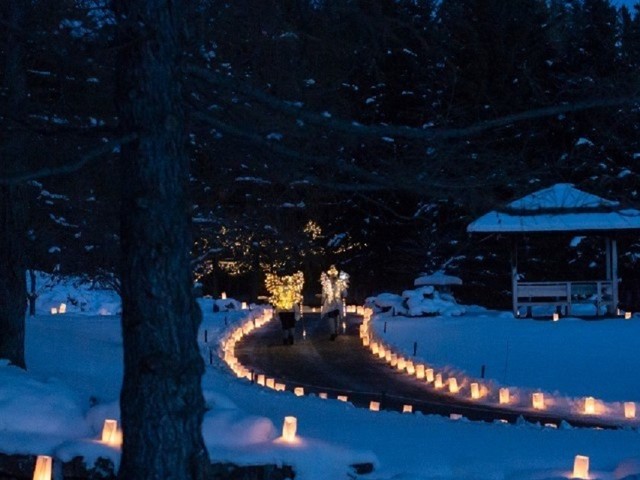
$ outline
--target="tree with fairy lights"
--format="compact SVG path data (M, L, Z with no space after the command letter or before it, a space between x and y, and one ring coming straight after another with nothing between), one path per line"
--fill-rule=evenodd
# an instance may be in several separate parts
M344 306L344 299L347 295L349 279L349 275L343 271L338 271L334 264L332 265L327 272L323 272L320 279L322 287L322 300L321 315L326 318L330 319L332 331L330 339L334 341L339 331L339 322L345 317Z
M283 333L283 344L293 345L294 339L293 332L295 327L295 323L300 317L301 312L302 294L302 290L304 283L304 277L302 272L299 271L291 275L278 276L277 274L271 273L266 273L266 288L269 293L269 301L276 310L276 314L281 321Z

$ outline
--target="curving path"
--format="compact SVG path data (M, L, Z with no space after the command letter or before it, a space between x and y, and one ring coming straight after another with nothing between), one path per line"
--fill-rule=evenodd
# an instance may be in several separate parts
M274 321L246 336L236 346L235 354L242 364L258 373L263 373L287 384L287 389L291 390L298 385L304 387L306 393L328 392L330 399L340 395L348 395L349 401L356 406L368 408L370 401L379 401L381 409L402 411L403 404L412 404L413 410L428 414L450 415L459 414L471 420L493 421L502 420L514 423L521 417L530 422L559 425L563 420L574 426L612 428L617 426L597 419L580 417L559 418L547 412L509 409L480 404L451 396L438 393L427 385L400 373L373 355L362 346L358 334L358 328L362 321L361 317L353 315L348 316L345 334L341 335L334 341L330 341L329 324L321 319L319 314L307 314L297 324L295 345L283 345L279 322Z

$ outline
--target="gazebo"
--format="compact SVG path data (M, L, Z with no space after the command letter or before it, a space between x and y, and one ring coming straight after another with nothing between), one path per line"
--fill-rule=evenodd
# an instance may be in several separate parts
M510 203L504 208L487 213L470 224L467 228L468 233L491 233L502 234L512 238L511 270L513 314L518 317L522 307L526 307L529 315L533 306L554 306L560 312L571 314L573 303L585 303L579 299L588 299L596 305L596 316L600 314L601 307L606 307L608 314L615 314L618 304L618 259L616 234L640 230L640 210L621 207L619 202L605 199L578 189L571 184L562 183L533 193ZM604 237L606 252L606 266L604 279L589 281L558 281L524 282L519 280L517 250L517 240L519 236L535 233L568 233L585 236L596 235Z

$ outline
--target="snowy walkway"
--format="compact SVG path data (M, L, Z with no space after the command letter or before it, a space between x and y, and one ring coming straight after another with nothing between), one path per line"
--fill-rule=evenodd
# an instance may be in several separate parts
M335 342L330 341L328 325L316 315L306 315L297 327L297 343L292 346L283 346L279 324L274 321L246 336L236 346L235 352L241 364L286 384L289 391L298 386L304 387L306 393L328 392L330 399L345 394L351 403L357 406L368 408L371 401L379 401L381 409L402 411L403 405L410 404L414 411L442 415L459 414L470 419L491 421L505 419L513 423L521 416L532 422L560 424L563 419L576 426L607 426L606 422L598 419L572 416L561 418L547 412L515 410L485 405L438 393L425 384L403 375L375 357L361 345L357 334L361 317L349 316L346 335L339 336ZM303 329L307 333L303 340Z

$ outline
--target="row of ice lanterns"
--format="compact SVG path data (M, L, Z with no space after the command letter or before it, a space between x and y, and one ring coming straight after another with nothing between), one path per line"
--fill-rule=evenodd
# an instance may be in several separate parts
M116 448L120 448L122 444L122 431L118 428L118 424L117 420L111 419L105 419L101 435L100 443ZM52 480L52 472L53 460L52 456L40 455L36 457L36 462L34 470L33 480Z
M624 319L628 320L632 318L633 314L632 312L628 311L622 311L621 309L617 309L616 312L616 316L620 317L624 317ZM556 322L560 320L560 314L556 312L555 311L552 315L552 319L555 323Z
M459 393L461 388L456 377L450 377L445 380L441 373L435 373L434 368L429 368L423 364L417 364L392 351L389 347L378 341L373 340L373 335L370 329L371 311L365 308L364 321L360 328L360 337L364 346L370 349L373 355L385 360L392 367L402 372L431 384L437 389L443 389L446 385L450 393L455 394ZM479 399L490 393L486 387L476 382L471 382L469 386L471 400ZM596 398L585 397L583 413L589 415L598 415ZM532 396L532 407L537 410L545 410L545 400L543 392L534 392ZM624 402L624 417L628 419L636 419L636 402ZM499 404L509 404L511 400L509 389L505 387L499 389Z
M51 307L50 311L51 315L61 314L65 314L67 309L67 305L65 303L61 303L58 307Z
M223 359L231 369L237 377L253 380L253 373L241 364L235 355L235 344L245 336L254 330L263 326L273 318L273 309L264 309L261 314L252 317L244 321L233 330L222 343ZM297 418L293 416L285 416L283 424L282 437L283 441L290 443L296 442L297 424ZM263 373L256 376L256 383L263 386L279 391L284 391L286 388L285 384L276 382L274 378L267 378ZM298 396L304 395L304 391L301 387L297 387L294 392Z
M235 344L245 335L267 323L272 317L272 311L265 310L260 317L246 321L232 332L228 339L223 343L224 359L238 377L253 379L253 374L239 363L234 354ZM284 442L293 443L297 442L297 418L293 416L285 416L282 429L282 438ZM581 455L575 455L572 479L589 479L589 457ZM434 375L432 369L425 368L421 363L414 367L414 373L418 379L426 379L442 386L442 376L438 374ZM282 383L276 382L274 378L267 377L263 374L258 374L256 378L256 384L279 391L284 391L287 386ZM534 408L544 408L544 398L541 392L533 393ZM629 418L635 417L635 404L628 401L625 405L625 415ZM364 316L364 325L366 331L373 312L365 307L359 313ZM480 385L475 382L471 384L471 398L480 398ZM501 388L499 394L501 403L509 403L509 389ZM588 397L585 403L585 410L594 413L595 409L595 402L592 397ZM380 411L380 402L371 400L369 408L372 411ZM457 379L449 379L449 390L457 392ZM294 387L295 396L304 396L304 387ZM413 406L406 403L403 407L403 413L413 413ZM413 363L405 361L405 367L409 373L412 369ZM349 398L345 395L338 395L337 400L347 402ZM328 398L328 393L322 392L317 395L324 400ZM633 415L627 415L627 407L632 411ZM49 480L49 476L41 479ZM361 331L361 338L365 339ZM34 480L40 480L34 476Z

